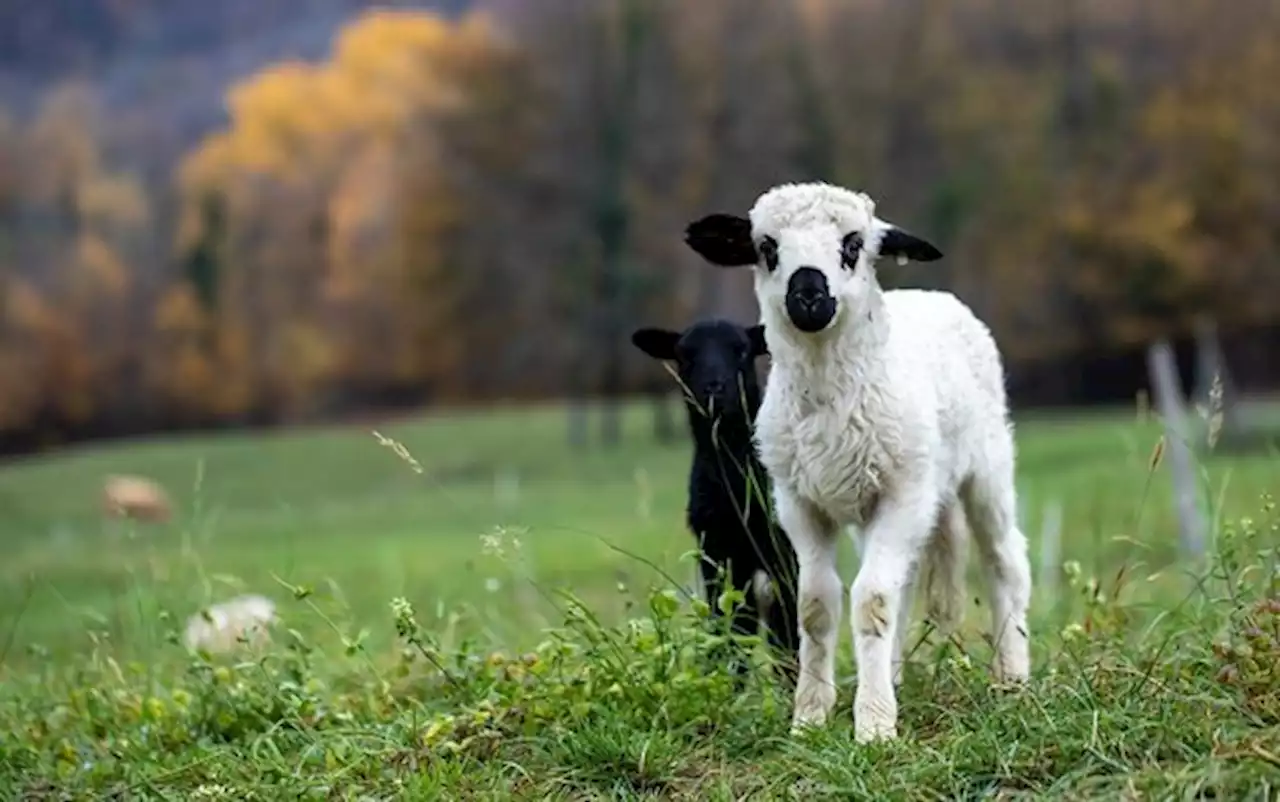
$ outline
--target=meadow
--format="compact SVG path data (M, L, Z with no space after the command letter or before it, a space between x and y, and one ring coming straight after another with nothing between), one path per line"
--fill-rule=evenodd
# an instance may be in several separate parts
M1019 694L989 688L986 608L976 570L963 636L946 642L919 629L901 693L901 741L858 748L851 737L852 665L843 631L839 714L827 730L788 737L789 698L762 667L740 693L707 654L722 637L695 624L704 606L685 597L694 570L683 514L688 445L654 441L645 407L628 407L621 447L572 452L563 443L563 410L549 407L432 416L367 425L162 439L75 449L0 467L0 792L16 799L902 798L1276 798L1280 784L1280 580L1276 565L1280 460L1273 447L1242 456L1210 450L1198 460L1211 555L1199 564L1181 556L1158 424L1130 410L1019 418L1019 485L1038 581L1033 609L1034 680ZM187 618L205 605L245 591L271 596L282 619L270 646L229 657L188 653L178 639ZM179 514L160 526L103 520L97 498L103 476L117 473L151 476L173 493ZM1062 505L1060 554L1041 569L1039 534L1046 508ZM857 562L845 544L846 578Z

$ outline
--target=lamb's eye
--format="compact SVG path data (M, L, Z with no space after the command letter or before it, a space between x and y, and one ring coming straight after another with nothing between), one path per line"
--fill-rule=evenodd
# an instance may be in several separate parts
M774 238L766 236L759 242L758 250L768 271L772 272L777 268L778 262L778 245Z
M858 232L852 232L844 237L842 244L842 259L843 265L849 269L855 269L863 244L863 238Z

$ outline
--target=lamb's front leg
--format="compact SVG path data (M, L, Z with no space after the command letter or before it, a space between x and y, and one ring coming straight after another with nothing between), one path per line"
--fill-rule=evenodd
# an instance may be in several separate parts
M778 521L790 540L796 553L798 572L797 626L800 632L799 671L796 684L792 725L793 732L805 727L823 725L835 704L836 692L834 669L837 638L837 623L842 615L842 585L836 569L837 539L834 525L816 509L780 486L776 486L774 493Z
M854 704L855 738L858 742L896 737L897 710L894 673L901 628L905 626L905 610L910 601L911 582L915 564L928 537L934 514L933 506L907 496L898 500L885 498L877 516L866 529L859 571L850 591L852 614L851 619L857 669L857 681Z
M905 638L909 628L913 602L913 596L916 570L912 570L907 577L904 593L904 601L899 606L893 647L894 653L892 671L893 683L895 687L900 686L903 680L903 670L905 659ZM864 547L862 534L858 533L852 537L858 554L860 566L864 558Z

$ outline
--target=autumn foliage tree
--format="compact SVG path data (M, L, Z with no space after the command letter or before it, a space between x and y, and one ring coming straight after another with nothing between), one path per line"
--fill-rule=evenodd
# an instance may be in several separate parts
M28 447L48 439L145 428L295 420L385 404L573 396L578 440L617 438L616 418L587 414L624 394L670 390L670 377L625 346L625 332L643 322L677 327L706 314L751 320L756 310L746 275L707 268L680 243L685 222L710 210L742 210L770 183L818 178L865 188L900 222L941 243L947 259L885 272L887 282L954 289L994 328L1015 376L1037 401L1121 397L1132 389L1087 383L1087 366L1137 353L1154 338L1185 339L1207 319L1247 357L1249 339L1278 346L1280 196L1280 7L1270 0L1165 4L1144 0L956 0L597 0L483 0L480 11L452 19L422 11L368 11L337 31L328 59L275 63L229 88L226 125L201 138L164 185L138 170L88 85L67 85L45 99L34 115L0 125L0 448ZM1265 382L1267 348L1243 372Z
M140 355L137 331L129 326L136 308L139 268L135 260L145 252L150 230L149 198L132 175L110 168L95 137L100 112L83 86L69 85L49 95L26 130L8 132L4 139L9 183L5 193L0 275L4 313L0 346L0 431L5 438L74 433L99 421L122 426L139 404L131 378Z
M332 58L323 64L283 63L231 89L229 128L208 138L183 165L180 180L187 200L179 248L189 262L216 276L216 305L184 305L211 325L213 342L241 337L254 346L208 353L220 373L243 377L247 387L234 404L290 417L317 412L344 393L393 392L400 387L446 391L461 354L453 347L457 310L455 277L445 245L460 213L459 198L439 173L447 154L430 147L432 125L466 111L471 83L502 55L502 46L485 18L475 14L455 23L424 13L377 11L359 17L337 39ZM190 280L172 287L175 299L191 292ZM174 299L170 312L184 308Z

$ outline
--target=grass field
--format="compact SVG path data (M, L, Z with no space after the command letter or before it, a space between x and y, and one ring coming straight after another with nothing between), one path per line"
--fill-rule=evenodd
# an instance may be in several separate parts
M572 454L562 443L562 413L555 409L479 413L388 424L378 430L406 446L422 473L363 428L168 440L80 450L0 469L0 792L23 798L291 799L296 798L967 798L1048 794L1056 798L1274 798L1280 785L1280 587L1274 562L1279 518L1263 495L1280 490L1280 458L1271 450L1248 456L1207 455L1200 466L1215 555L1195 581L1179 558L1167 472L1152 461L1160 429L1129 412L1019 421L1020 486L1034 563L1044 505L1062 503L1061 549L1057 591L1040 584L1033 610L1035 678L1027 692L1003 695L986 687L986 612L977 582L963 640L917 647L900 697L902 742L856 748L851 730L852 670L844 632L839 715L826 731L788 738L789 699L762 670L742 694L702 658L715 639L693 625L672 584L693 576L682 519L687 445L654 443L644 409L633 408L620 449ZM271 649L234 659L192 655L172 640L200 606L246 591L271 596L283 620ZM139 473L162 481L179 503L176 521L155 527L100 520L97 487L109 473Z

